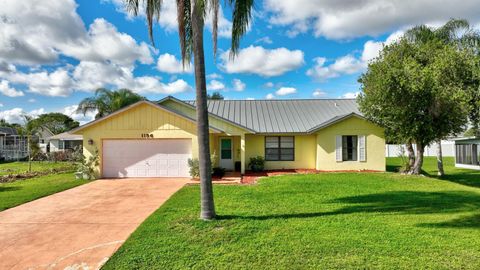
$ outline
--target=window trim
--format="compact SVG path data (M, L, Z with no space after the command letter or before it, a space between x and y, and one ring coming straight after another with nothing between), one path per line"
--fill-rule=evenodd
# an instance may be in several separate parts
M295 161L295 136L264 136L264 153L265 161ZM293 140L293 148L282 148L281 145L281 137L291 137ZM278 146L278 148L267 148L267 137L270 137L277 138ZM267 159L267 149L278 149L278 159ZM282 149L289 150L293 150L292 159L284 160L281 159L282 153Z

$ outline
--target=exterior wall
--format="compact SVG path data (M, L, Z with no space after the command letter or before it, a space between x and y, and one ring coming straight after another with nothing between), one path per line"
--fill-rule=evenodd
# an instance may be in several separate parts
M295 161L265 161L265 170L286 169L315 169L316 147L316 135L295 135ZM259 135L247 134L246 137L246 146L245 144L246 157L245 161L247 166L251 157L261 156L265 157L265 135ZM292 135L284 134L284 136L294 136ZM271 135L274 136L283 136L281 135Z
M91 157L97 148L100 161L100 165L97 169L98 176L101 176L102 159L102 144L104 139L135 139L142 140L142 134L150 134L154 137L147 140L166 138L187 139L192 139L192 158L198 158L198 146L196 132L196 125L190 121L172 113L147 104L142 104L89 127L79 132L83 135L83 152L86 158ZM93 145L88 144L89 139L93 140Z
M229 123L214 117L209 116L209 122L210 126L219 129L223 131L228 135L239 135L248 132L247 130L241 128ZM160 105L170 108L175 111L180 112L184 114L193 119L196 119L196 114L195 110L191 107L185 104L181 104L175 101L167 100Z
M368 170L385 171L386 166L385 153L385 142L383 129L363 119L356 117L352 117L320 130L316 133L317 149L316 169L321 170ZM350 161L336 162L336 151L335 147L337 135L366 135L366 161Z

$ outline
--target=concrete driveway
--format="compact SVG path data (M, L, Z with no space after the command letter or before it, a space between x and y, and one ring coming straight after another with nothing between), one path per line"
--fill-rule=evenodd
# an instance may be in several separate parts
M100 180L62 192L0 212L0 269L98 269L122 244L128 237L141 223L173 194L187 183L188 179L124 179L120 180Z

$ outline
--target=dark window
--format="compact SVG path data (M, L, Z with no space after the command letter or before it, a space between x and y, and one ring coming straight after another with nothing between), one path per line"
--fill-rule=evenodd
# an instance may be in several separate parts
M294 161L294 136L265 136L265 160L270 161Z
M456 147L456 162L457 164L478 165L480 164L480 159L479 161L480 153L480 146L479 148L477 144L457 144Z
M342 136L342 161L357 161L357 154L358 140L358 136Z

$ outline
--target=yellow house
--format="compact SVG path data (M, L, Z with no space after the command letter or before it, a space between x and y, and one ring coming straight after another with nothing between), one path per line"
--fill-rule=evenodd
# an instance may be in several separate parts
M329 171L344 170L366 170L385 171L385 143L383 129L364 119L359 111L355 99L310 99L308 100L211 100L208 103L210 132L210 151L215 155L214 165L229 170L238 170L243 174L248 168L249 159L258 156L265 157L265 170L292 169L312 169ZM141 101L123 109L77 128L71 133L83 135L84 154L88 157L97 153L100 161L97 170L100 177L188 177L187 160L198 156L194 101L182 101L170 96L157 102Z

